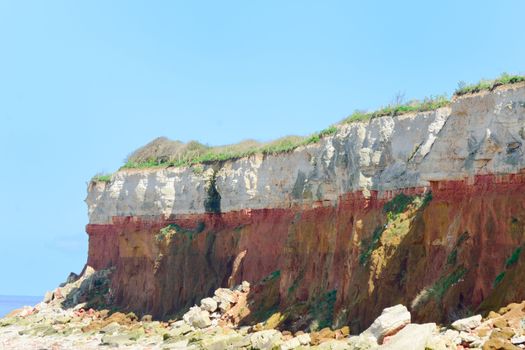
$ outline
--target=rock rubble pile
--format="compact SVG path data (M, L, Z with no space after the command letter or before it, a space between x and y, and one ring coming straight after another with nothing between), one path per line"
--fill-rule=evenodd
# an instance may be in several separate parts
M152 320L151 316L145 315L140 318L133 313L113 312L109 310L90 307L110 298L111 292L107 288L106 280L111 271L94 271L88 267L81 277L73 276L59 288L46 294L42 302L33 307L26 307L14 311L0 321L0 349L102 349L106 348L166 350L175 349L278 349L285 350L313 348L317 349L390 350L446 350L479 349L488 350L525 348L525 302L510 305L495 312L490 312L486 318L477 315L457 320L448 327L440 327L434 323L419 324L411 323L411 314L405 306L397 305L384 309L382 313L365 331L358 335L350 335L349 327L333 330L328 328L308 333L300 331L293 333L285 330L273 329L270 321L249 326L241 326L240 321L245 315L250 285L247 281L232 289L222 288L216 290L213 296L202 299L199 304L192 307L180 319L165 321ZM106 295L100 295L104 290Z

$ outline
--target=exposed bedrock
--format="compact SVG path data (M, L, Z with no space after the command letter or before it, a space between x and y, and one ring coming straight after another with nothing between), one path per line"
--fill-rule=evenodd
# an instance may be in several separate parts
M521 83L458 99L449 107L429 112L373 119L369 122L341 126L335 135L289 153L272 156L259 155L202 167L122 170L114 174L111 183L90 183L87 200L90 221L86 228L90 238L88 264L98 269L114 266L111 290L118 306L164 318L192 305L219 287L233 286L247 279L257 292L257 284L266 285L266 295L251 314L264 317L279 309L286 315L301 313L309 315L309 320L324 325L350 323L355 331L368 327L385 307L401 303L409 306L415 321L445 321L464 316L477 309L487 309L525 298L525 287L519 277L525 266L520 260L525 228L525 169L522 145L525 140L525 88Z

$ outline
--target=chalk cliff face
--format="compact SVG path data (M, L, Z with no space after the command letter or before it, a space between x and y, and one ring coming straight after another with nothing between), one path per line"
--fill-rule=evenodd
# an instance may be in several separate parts
M278 310L283 311L289 321L301 327L351 322L356 328L365 327L386 307L400 302L411 306L413 315L420 320L447 320L476 309L493 307L525 296L525 288L513 288L523 282L517 277L525 265L519 258L525 234L525 159L522 152L525 139L525 84L516 84L456 99L449 107L434 111L381 118L340 126L337 133L312 144L281 155L257 155L233 161L183 168L128 169L117 172L109 183L95 181L89 185L87 201L89 214L89 265L97 269L113 266L112 291L117 305L164 318L192 304L217 288L247 280L255 284L251 318L261 319Z

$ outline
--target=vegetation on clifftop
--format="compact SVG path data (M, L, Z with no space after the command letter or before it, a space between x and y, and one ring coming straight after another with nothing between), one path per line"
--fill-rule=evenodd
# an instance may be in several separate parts
M450 102L446 95L439 95L425 98L423 101L413 100L407 103L394 103L373 112L366 112L356 111L341 122L344 123L348 123L366 121L376 118L386 116L397 116L413 112L423 112L435 110L447 106Z
M301 146L317 143L324 137L335 134L337 130L337 126L332 126L307 137L293 136L284 137L268 143L262 143L252 140L243 141L237 144L214 147L207 146L196 141L191 141L185 144L181 142L168 140L167 138L159 138L140 148L129 156L125 165L121 168L138 168L161 167L173 166L177 167L219 162L247 157L256 154L261 154L270 155L290 152Z
M107 183L111 181L112 177L112 174L110 174L98 173L92 177L91 182L103 182Z
M375 118L387 116L397 116L409 113L432 111L449 105L450 101L446 95L431 96L422 100L413 100L405 103L398 94L394 102L373 112L356 111L339 123L308 136L288 136L269 142L263 143L252 140L248 140L235 144L213 147L194 141L183 143L179 141L173 141L163 137L156 139L132 153L120 169L135 169L161 167L179 167L192 166L200 164L209 164L248 157L256 154L273 155L290 152L302 146L318 143L325 137L335 134L341 125L358 122L367 122ZM482 80L476 84L468 85L462 81L453 95L460 96L485 90L492 90L498 86L517 83L525 81L525 76L517 75L510 75L505 73L495 80ZM111 174L98 174L93 177L92 181L110 182Z
M458 88L455 92L455 95L459 96L482 91L487 90L491 91L492 90L499 86L518 83L525 81L525 76L517 75L510 75L504 72L499 78L492 80L481 79L478 83L468 85L463 82L458 83Z

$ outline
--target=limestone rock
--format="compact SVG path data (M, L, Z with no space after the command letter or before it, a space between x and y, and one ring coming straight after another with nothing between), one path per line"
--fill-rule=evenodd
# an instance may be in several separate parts
M465 331L467 332L481 325L482 316L480 315L476 315L471 317L458 320L452 323L451 326L455 329L459 331Z
M294 338L284 341L281 345L280 349L283 350L289 350L297 348L297 347L301 346L301 343L297 337L294 337Z
M514 345L509 341L502 338L492 338L483 344L482 350L520 350L521 348L515 345Z
M252 334L250 337L251 344L254 349L264 350L268 350L280 345L281 343L281 333L275 330L263 330L265 331L260 331Z
M311 340L310 334L306 333L298 335L296 337L299 341L301 345L306 345L310 344Z
M426 344L425 346L425 350L445 350L454 349L458 346L452 341L438 335L434 335L428 339Z
M375 340L371 337L367 337L362 335L358 336L353 336L349 337L348 342L348 343L351 347L354 350L372 350L379 349L379 346Z
M113 334L114 333L120 329L120 327L119 323L115 322L112 322L100 329L100 332L109 334Z
M49 291L45 293L43 301L44 303L48 303L52 301L53 297L53 292Z
M205 328L211 325L211 321L209 317L209 313L196 306L190 308L190 310L185 314L183 316L184 321L190 325L199 328Z
M114 347L118 347L122 346L131 345L135 342L135 340L131 338L128 334L122 333L114 335L107 334L102 337L101 342L104 345L108 345Z
M442 338L454 342L458 337L459 339L459 331L448 329L447 329L442 336Z
M143 315L140 320L142 321L140 322L152 322L153 319L151 315L147 314L148 315Z
M332 339L324 342L317 346L317 349L324 350L349 350L351 349L348 343L344 341L336 340Z
M218 305L216 301L212 298L205 298L201 300L201 309L202 309L211 313L215 311L217 309Z
M517 344L521 344L525 343L525 336L521 335L523 336L515 336L511 338L511 343L517 345Z
M382 343L383 337L393 334L411 322L411 315L407 308L403 305L399 304L398 305L387 308L383 310L381 315L375 320L369 328L362 333L363 336L374 339L377 343Z
M389 338L380 348L382 350L405 350L409 349L414 350L425 350L427 344L431 339L436 329L436 324L432 323L426 324L410 324L405 327L396 334Z
M229 289L225 288L218 288L214 293L215 296L218 303L234 303L236 299L235 296L234 292Z

